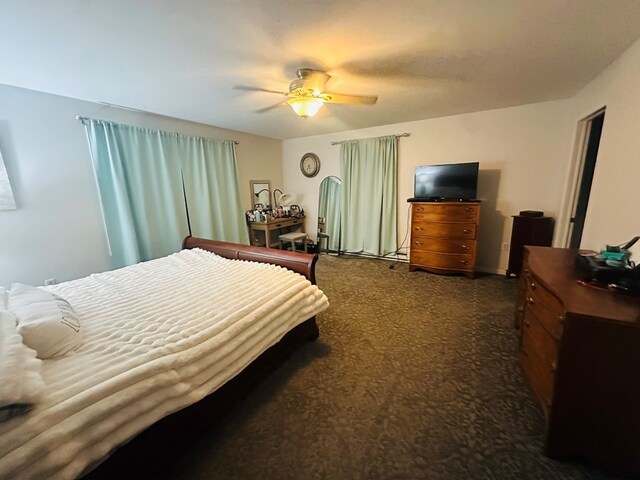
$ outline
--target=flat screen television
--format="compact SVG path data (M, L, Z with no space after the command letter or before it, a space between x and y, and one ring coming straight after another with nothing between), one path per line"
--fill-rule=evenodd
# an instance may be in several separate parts
M412 201L426 201L449 200L467 201L476 199L479 164L477 161L472 163L464 163L420 166L415 169L414 197Z

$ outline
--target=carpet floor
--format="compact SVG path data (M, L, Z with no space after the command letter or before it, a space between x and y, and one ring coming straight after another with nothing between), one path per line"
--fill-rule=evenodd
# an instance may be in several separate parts
M321 256L317 266L317 281L330 300L330 309L317 317L321 338L299 349L284 365L269 376L226 419L173 460L162 477L168 479L608 479L616 478L582 462L558 462L542 456L544 419L524 383L517 359L517 333L512 326L517 280L487 274L474 279L408 271L408 265L361 258Z

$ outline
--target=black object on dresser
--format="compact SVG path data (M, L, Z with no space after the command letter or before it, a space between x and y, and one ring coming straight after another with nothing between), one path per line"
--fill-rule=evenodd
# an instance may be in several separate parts
M513 224L510 247L508 266L506 273L507 277L520 275L522 267L524 247L525 245L540 246L551 246L552 243L554 224L553 218L544 216L543 212L537 211L522 211L517 215L513 215Z

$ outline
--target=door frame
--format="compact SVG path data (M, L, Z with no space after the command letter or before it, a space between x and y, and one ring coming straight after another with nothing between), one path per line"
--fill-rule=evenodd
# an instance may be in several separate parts
M571 221L575 212L578 200L578 195L582 179L589 140L591 128L591 123L594 118L607 112L605 106L578 121L571 163L563 201L559 217L558 226L554 246L568 248L570 243L573 226Z

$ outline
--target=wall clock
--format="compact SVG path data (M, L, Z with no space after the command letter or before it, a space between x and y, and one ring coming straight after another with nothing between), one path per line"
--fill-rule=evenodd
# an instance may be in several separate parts
M320 162L319 158L316 154L312 153L307 153L302 156L300 163L300 167L301 171L305 176L309 177L313 177L317 175L320 169Z

